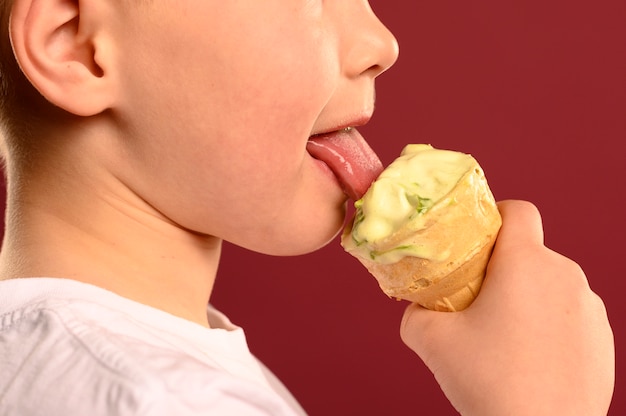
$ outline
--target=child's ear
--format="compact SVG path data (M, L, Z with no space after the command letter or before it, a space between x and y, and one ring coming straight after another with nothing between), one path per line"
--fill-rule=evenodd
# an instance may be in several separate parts
M33 85L48 101L69 112L81 116L89 116L101 113L112 105L114 98L113 78L110 69L111 50L106 32L102 30L104 15L98 8L104 2L96 0L15 0L10 17L9 30L14 53L23 72Z

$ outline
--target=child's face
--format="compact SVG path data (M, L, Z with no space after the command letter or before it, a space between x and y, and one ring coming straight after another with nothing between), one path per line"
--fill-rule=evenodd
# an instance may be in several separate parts
M371 116L374 106L374 78L394 63L397 56L397 46L394 38L374 16L366 0L187 0L180 2L156 2L145 11L125 15L119 23L119 62L124 91L122 109L132 140L122 178L146 200L172 221L194 231L217 236L251 249L272 254L297 254L314 250L329 241L342 226L346 198L336 178L325 164L313 158L305 149L310 135L362 123Z

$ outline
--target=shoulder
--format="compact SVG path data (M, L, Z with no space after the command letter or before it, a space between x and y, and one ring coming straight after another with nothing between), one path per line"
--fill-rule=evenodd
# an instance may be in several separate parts
M79 414L102 415L119 415L226 414L250 415L289 414L289 410L280 398L262 386L235 376L182 350L175 345L168 346L166 342L150 342L150 333L143 334L141 326L127 326L126 331L118 331L107 324L119 317L113 313L107 317L107 309L94 311L99 305L58 299L36 301L11 310L2 310L0 324L0 399L0 414L25 416L41 414L42 408L50 416ZM104 324L97 322L98 315Z

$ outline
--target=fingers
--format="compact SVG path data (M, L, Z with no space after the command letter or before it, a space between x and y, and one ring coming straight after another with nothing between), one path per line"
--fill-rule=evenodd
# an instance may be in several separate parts
M531 244L536 244L543 245L544 241L544 237L542 221L540 214L536 206L529 202L517 200L507 200L498 203L498 207L503 220L503 224L499 234L499 242L508 246L518 244L524 246Z
M516 279L531 279L541 273L541 269L552 263L552 259L546 259L547 250L544 245L544 236L542 222L539 211L532 203L516 200L510 200L497 203L502 217L502 226L500 230L489 262L485 279L481 291L482 295L474 303L479 305L486 301L491 304L491 292L496 291L493 295L507 298L516 297Z
M521 255L530 247L543 250L543 231L541 217L537 208L530 202L509 200L500 202L498 206L502 216L503 222L494 251L494 257L499 258L502 266L507 268L511 266L509 263L513 257L525 262ZM449 336L448 331L452 331L453 321L459 318L458 312L450 314L431 311L416 304L408 306L403 316L400 332L403 342L420 356L427 363L432 350L437 349L436 344ZM502 296L506 293L501 287L494 290L499 290L498 296ZM515 292L512 290L507 290L507 292Z
M431 356L435 353L442 339L447 339L446 332L450 327L448 322L449 318L453 318L454 313L432 311L422 307L417 304L410 304L405 311L401 322L400 331L401 340L422 359L426 365L430 368Z
M489 264L483 290L488 290L494 282L504 279L512 290L516 276L530 282L536 277L540 275L577 277L586 283L586 278L578 265L571 260L545 247L543 228L540 213L534 205L528 202L508 200L498 203L503 222ZM551 283L544 281L543 285ZM498 291L504 290L498 287Z
M544 234L541 216L536 206L529 202L517 200L508 200L497 203L502 217L502 224L489 263L486 277L480 294L490 291L495 283L509 283L507 291L499 285L494 290L498 291L498 296L515 295L509 292L514 289L510 287L511 280L515 275L525 279L534 274L533 267L542 267L542 263L538 263L538 259L545 257ZM501 282L502 278L506 282Z
M429 311L415 304L408 306L403 317L400 333L405 344L420 356L440 384L444 392L461 414L501 414L514 408L528 408L527 414L536 414L538 405L553 414L555 409L562 409L564 414L604 414L610 402L615 375L614 340L603 302L590 290L585 274L575 262L545 247L540 214L534 205L520 201L505 201L498 204L503 222L480 293L472 305L462 312L448 313ZM488 401L484 400L484 391L494 392Z

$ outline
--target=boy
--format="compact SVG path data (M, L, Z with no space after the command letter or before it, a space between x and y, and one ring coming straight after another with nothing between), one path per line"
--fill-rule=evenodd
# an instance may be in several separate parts
M285 255L307 253L324 245L335 236L343 222L346 189L356 189L378 169L375 157L355 128L371 118L374 106L374 79L392 65L397 56L397 43L363 0L182 1L177 3L124 0L15 0L2 2L2 119L5 136L8 186L7 222L0 262L0 368L0 415L36 415L304 414L285 388L247 350L242 331L208 305L223 239L266 254ZM480 298L465 312L443 315L411 306L403 319L401 337L429 366L453 405L463 414L606 414L613 389L614 356L612 335L602 302L592 293L577 265L543 247L540 217L530 204L512 201L500 204L504 223ZM357 174L346 172L333 154L353 164ZM312 137L325 151L312 151ZM546 281L539 289L531 282Z

